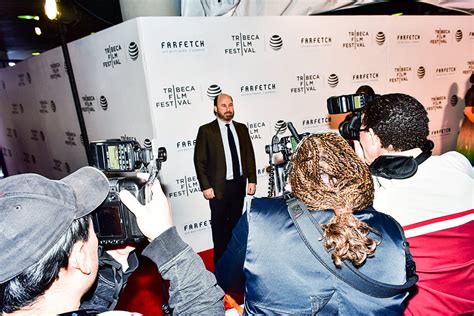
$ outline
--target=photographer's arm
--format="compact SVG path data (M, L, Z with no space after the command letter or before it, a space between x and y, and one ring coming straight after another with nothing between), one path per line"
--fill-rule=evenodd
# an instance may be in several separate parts
M213 274L206 270L200 257L181 239L172 223L170 207L158 181L155 182L152 188L153 196L152 200L145 206L139 203L127 190L120 193L120 200L136 215L138 225L143 233L151 242L145 249L143 254L155 262L163 278L170 281L169 295L170 299L169 304L173 309L173 314L224 314L223 298L224 294L218 285Z

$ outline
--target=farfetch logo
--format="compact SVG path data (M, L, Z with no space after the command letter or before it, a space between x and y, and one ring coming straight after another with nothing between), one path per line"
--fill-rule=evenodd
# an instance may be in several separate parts
M174 186L174 191L169 192L168 195L169 198L176 198L187 197L192 194L195 193L200 192L200 188L199 183L196 176L194 175L192 176L185 176L181 178L175 179Z
M431 136L439 137L443 136L448 135L451 133L451 128L447 127L449 128L444 128L436 130L432 130L430 133Z
M139 53L138 45L134 42L130 42L128 46L128 53L130 58L134 61L136 61L138 59Z
M185 39L187 40L182 40L162 41L160 44L162 53L180 53L197 52L201 52L205 51L205 41L200 39Z
M460 42L462 40L463 36L463 34L461 30L457 30L455 34L455 38L456 42Z
M332 88L336 87L338 84L339 80L337 75L333 73L334 74L329 75L328 80L328 85Z
M474 74L474 60L468 60L467 63L467 69L466 69L461 72L465 75L467 75Z
M96 100L94 96L83 95L82 98L83 103L82 110L84 112L90 113L91 112L95 112L95 106Z
M209 86L207 90L207 96L212 100L214 100L215 97L222 93L222 89L217 84L213 84Z
M423 66L419 66L421 67L418 67L417 72L417 77L420 79L424 78L424 77L426 73L426 71L424 67Z
M18 104L15 103L11 105L12 107L12 111L11 113L16 115L17 114L24 114L24 108L22 104L20 104L22 103Z
M61 66L59 62L54 63L50 64L50 68L52 73L50 75L50 79L55 80L61 78L60 70L60 66Z
M281 37L278 35L272 35L269 42L270 47L274 50L279 50L281 49L283 45L283 41Z
M371 72L369 73L360 73L354 74L352 75L352 79L354 83L368 82L371 81L371 82L376 81L379 79L379 73L375 72Z
M266 128L266 123L262 121L258 121L260 122L247 122L247 125L250 137L253 140L258 139L262 139L262 134Z
M203 220L205 221L201 221L192 223L188 223L184 225L183 224L183 228L184 234L188 234L200 231L211 228L211 220Z
M178 152L183 151L193 150L195 146L196 140L194 139L190 140L180 140L176 142L176 148Z
M384 33L380 31L376 34L376 38L375 38L377 45L381 46L382 45L386 42L385 41L386 38Z
M396 39L397 43L402 44L416 44L420 43L421 39L421 35L420 34L412 33L401 33L403 34L398 34L396 35Z
M66 137L65 144L69 146L77 146L76 140L77 134L73 132L69 131L65 132Z
M226 48L224 50L224 54L229 55L240 55L242 56L246 54L256 54L256 47L260 41L260 36L257 34L244 34L240 33L238 34L231 35L232 47Z
M364 48L366 47L365 43L365 39L369 36L369 32L367 31L354 30L347 33L349 38L348 42L344 42L342 45L343 48L357 49L358 48Z
M99 101L100 106L102 109L102 110L106 111L108 108L108 102L105 96L100 96Z
M456 74L456 67L454 66L449 66L447 67L439 67L435 69L435 72L436 76L447 76Z
M389 82L392 83L398 83L407 82L408 80L408 76L412 69L410 66L399 66L394 68L395 74L395 76L390 78L389 77Z
M268 83L253 84L247 85L243 85L240 87L241 93L242 96L255 95L267 94L271 94L276 92L276 84L270 82Z
M331 46L332 44L332 37L328 36L309 36L305 37L301 37L300 40L301 47L304 48L316 47Z
M450 105L454 107L455 106L457 105L458 101L458 96L456 95L452 95L450 99Z
M115 44L111 45L107 46L109 47L104 48L105 57L105 61L103 61L102 66L103 64L103 68L114 68L117 66L122 64L120 58L119 54L122 50L122 48L120 44Z
M295 87L290 88L290 93L300 93L307 94L305 93L315 92L317 87L320 83L320 78L319 74L302 74L296 76L297 86Z
M435 38L430 40L430 44L437 45L447 44L447 37L450 33L450 30L448 29L438 29L434 31L435 33Z
M443 105L446 104L446 96L435 96L431 98L432 104L432 105L427 107L427 111L434 111L441 110L443 109Z
M155 103L157 108L164 108L171 107L178 108L178 106L192 105L191 98L196 92L196 88L192 85L183 85L179 86L174 85L162 88L164 99Z
M331 117L327 116L324 116L320 117L316 117L306 118L302 120L302 128L306 130L323 129L324 129L328 128L331 122Z

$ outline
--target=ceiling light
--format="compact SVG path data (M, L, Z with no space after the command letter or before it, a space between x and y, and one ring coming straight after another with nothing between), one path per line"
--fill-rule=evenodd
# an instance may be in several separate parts
M51 20L57 19L58 13L56 2L55 0L46 0L45 3L44 8L46 16Z
M20 15L16 17L20 18L18 19L31 20L37 20L37 21L39 20L39 16L27 15Z
M36 35L40 36L42 33L41 28L39 27L35 27L35 31Z
M32 52L32 55L34 56L38 56L42 53L38 52Z
M14 62L8 62L8 66L12 67L16 65L16 63Z

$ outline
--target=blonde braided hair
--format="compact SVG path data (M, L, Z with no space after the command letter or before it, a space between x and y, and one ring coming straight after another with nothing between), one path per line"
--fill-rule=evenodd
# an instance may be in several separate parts
M372 203L374 195L374 188L370 173L366 165L356 154L345 139L333 133L313 134L303 140L292 158L289 180L294 195L304 203L309 209L316 210L332 209L336 214L327 225L322 225L326 239L325 247L331 251L332 258L336 266L340 266L345 259L350 260L355 267L363 264L368 256L374 253L378 241L369 238L368 235L371 229L367 224L354 217L352 213L367 207Z

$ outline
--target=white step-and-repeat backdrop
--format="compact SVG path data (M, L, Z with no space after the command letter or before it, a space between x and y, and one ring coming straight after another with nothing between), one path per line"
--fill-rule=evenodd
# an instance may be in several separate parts
M342 117L328 117L325 100L330 96L354 93L361 85L369 85L379 94L398 92L411 94L424 104L430 116L430 137L435 143L435 154L455 149L469 77L474 70L474 17L413 17L352 16L336 17L300 17L283 17L180 18L176 17L134 19L69 44L69 48L88 134L90 141L127 135L135 137L142 143L145 138L152 138L168 150L168 159L163 165L160 178L172 203L175 223L181 235L198 251L212 248L209 208L200 191L193 165L193 150L198 127L214 119L212 98L218 90L233 95L236 114L235 119L248 125L257 158L258 182L257 196L267 196L268 162L265 146L270 143L278 120L291 121L299 132L312 132L337 128ZM61 49L57 48L23 62L12 68L0 70L0 142L9 173L36 172L58 179L87 164Z

